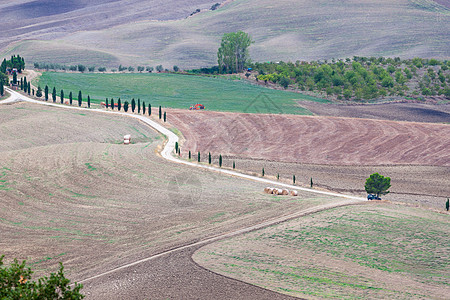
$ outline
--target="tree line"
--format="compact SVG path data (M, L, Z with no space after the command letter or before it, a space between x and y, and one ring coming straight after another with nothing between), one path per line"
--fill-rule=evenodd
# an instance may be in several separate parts
M54 63L50 63L34 62L34 68L47 71L52 70L56 71L58 70L65 71L82 72L80 73L89 72L107 72L107 68L103 66L87 66L82 64L72 65L66 65ZM176 65L173 66L171 70L163 67L163 65L157 65L156 67L150 66L137 66L136 68L133 66L126 66L120 65L116 68L109 68L109 72L123 72L127 71L132 73L136 71L140 73L145 72L151 73L156 70L158 72L179 72L180 68Z
M17 69L18 73L22 73L22 72L25 68L25 61L23 57L20 57L20 55L12 55L10 60L6 60L6 58L4 58L0 66L0 72L2 73L6 73L7 69Z

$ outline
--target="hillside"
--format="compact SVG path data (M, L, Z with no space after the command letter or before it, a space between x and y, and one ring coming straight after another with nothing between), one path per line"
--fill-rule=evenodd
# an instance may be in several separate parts
M162 5L143 5L136 0L124 1L104 1L101 6L94 7L86 1L71 1L73 8L60 7L59 14L50 16L44 13L34 17L36 9L30 8L27 20L18 20L17 15L24 4L3 5L0 12L9 16L9 28L1 35L1 44L4 48L6 41L24 40L5 47L1 54L22 53L29 62L52 62L70 64L82 63L97 65L116 66L121 63L127 65L151 65L162 64L169 69L174 65L187 68L216 64L216 51L223 33L242 30L251 34L256 42L249 50L254 61L288 61L339 58L358 56L392 56L411 57L415 56L445 58L449 57L450 2L446 1L416 0L405 0L387 1L383 0L357 1L316 1L308 0L302 1L282 0L274 2L269 0L238 0L230 2L217 10L200 13L188 18L189 13L197 8L207 8L217 1L167 1ZM55 1L47 0L46 4L51 5ZM164 21L151 21L156 19Z

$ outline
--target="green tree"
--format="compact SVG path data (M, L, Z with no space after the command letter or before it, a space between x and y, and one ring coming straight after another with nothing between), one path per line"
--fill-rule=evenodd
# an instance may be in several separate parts
M450 202L449 198L447 198L446 205L446 210L449 211L450 206Z
M69 104L72 105L73 101L73 95L71 91L69 94Z
M178 142L175 142L175 152L178 153Z
M221 72L232 73L239 72L243 70L246 63L249 58L248 48L253 42L251 38L247 33L240 31L236 32L224 34L222 38L221 45L217 52L219 68Z
M151 104L149 104L148 107L148 113L150 117L152 113L151 108Z
M209 151L208 158L208 163L211 164L212 163L212 159L211 154Z
M86 70L86 67L84 65L80 64L77 66L79 72L83 72L82 73Z
M143 101L142 106L142 114L145 115L146 111L146 106L145 101Z
M45 96L45 100L47 101L49 96L48 93L49 93L49 89L47 85L46 85L44 90Z
M166 112L164 112L163 119L165 123L166 121Z
M265 170L263 166L262 171L262 177L266 176L265 175Z
M129 104L126 100L123 107L125 112L127 112L129 107Z
M179 71L179 67L175 65L173 67L174 72L178 72Z
M31 84L32 83L28 82L27 91L30 96L31 90Z
M158 72L162 72L164 69L162 65L158 65L157 67L156 65L156 71Z
M13 84L17 84L17 72L14 72L13 75Z
M297 183L296 182L296 177L297 176L293 175L293 184Z
M60 262L60 267L57 273L51 273L49 278L45 277L39 278L37 282L32 280L33 271L29 268L26 267L26 262L19 263L16 258L9 267L3 267L3 260L4 256L0 256L0 299L67 299L76 300L85 298L80 292L83 287L81 284L74 283L73 288L71 285L69 279L65 278L63 265Z
M106 103L105 104L106 108L109 108L108 98L106 98Z
M114 104L114 100L115 99L111 98L111 109L114 110L115 102Z
M222 155L219 155L219 167L222 167Z
M82 104L82 94L81 89L78 94L78 104L80 108Z
M56 101L56 96L57 98L56 89L54 86L52 93L52 99L55 104Z
M90 108L90 106L91 100L89 95L88 94L87 100L88 108Z
M385 177L377 173L374 173L366 180L365 187L366 192L370 194L375 194L378 198L380 195L384 195L389 193L388 189L391 187L390 181L391 181L390 177Z
M4 94L4 84L3 79L0 79L0 96L3 96Z
M134 112L136 107L136 103L134 98L132 98L131 105L131 109L134 114Z
M313 188L313 181L311 176L310 181L310 187Z
M117 105L118 111L120 111L122 106L121 104L121 100L122 99L118 98Z
M38 98L42 97L42 90L40 86L38 86L36 93L36 97L40 97Z
M200 151L198 151L198 156L197 159L199 163L201 160Z
M140 113L141 109L141 105L140 98L138 98L137 105L138 111L138 115Z
M189 149L188 157L190 161L191 159L191 151Z
M233 161L233 169L235 169L235 161Z
M62 89L60 92L60 103L63 104L64 100L64 92Z
M160 105L159 107L159 119L163 118L162 117L162 109Z
M24 92L27 93L28 88L28 84L27 79L25 76L23 80L24 84L23 82L24 88Z

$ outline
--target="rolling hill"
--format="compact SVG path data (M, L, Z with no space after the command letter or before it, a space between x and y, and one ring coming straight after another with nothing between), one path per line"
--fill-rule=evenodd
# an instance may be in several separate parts
M242 30L251 34L255 42L250 49L251 58L256 61L288 61L339 58L357 56L400 56L405 58L414 56L446 58L450 57L449 45L450 13L450 1L412 0L397 0L393 1L379 0L355 1L306 0L302 1L282 0L277 1L263 0L241 0L229 1L217 10L207 10L215 1L145 1L104 1L94 4L84 1L65 1L68 5L57 4L58 9L50 13L38 5L37 1L21 4L17 1L0 7L0 13L9 16L7 28L0 38L3 55L8 56L13 53L20 53L30 62L50 62L70 64L82 63L100 66L135 65L151 65L162 64L168 68L177 65L183 68L190 68L216 64L216 52L223 33ZM202 13L186 18L196 8L205 9ZM51 7L54 0L38 1ZM28 12L20 19L22 9ZM6 47L8 41L14 42Z

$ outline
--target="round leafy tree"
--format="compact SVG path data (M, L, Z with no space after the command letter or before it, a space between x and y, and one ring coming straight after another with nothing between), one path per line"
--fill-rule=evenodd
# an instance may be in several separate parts
M389 193L388 189L391 187L390 181L391 181L390 177L385 177L377 173L374 173L366 180L365 187L366 192L370 194L375 194L378 198L380 195L384 195Z

